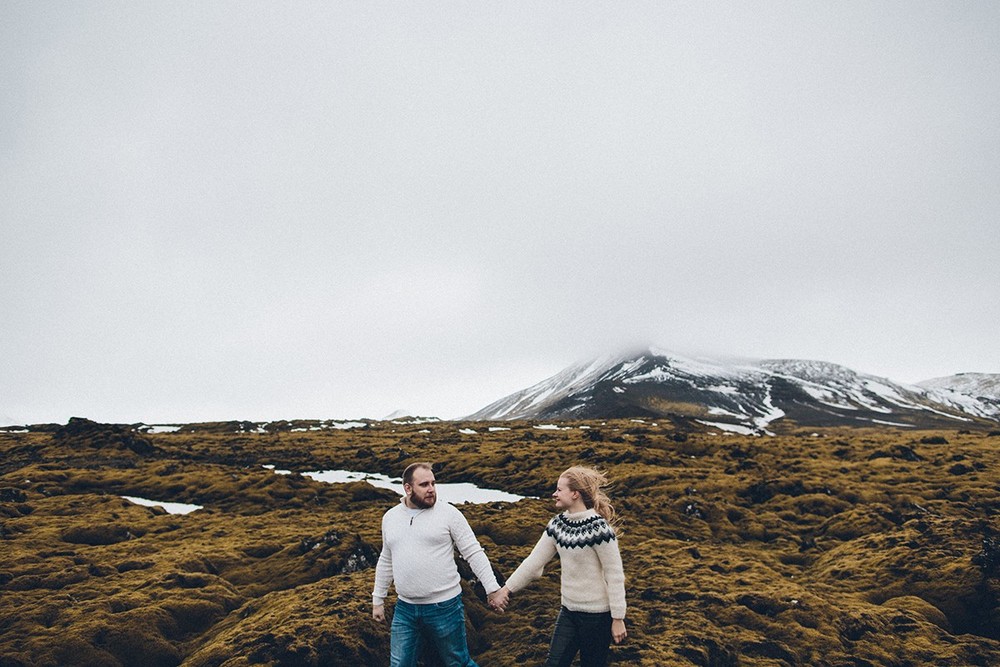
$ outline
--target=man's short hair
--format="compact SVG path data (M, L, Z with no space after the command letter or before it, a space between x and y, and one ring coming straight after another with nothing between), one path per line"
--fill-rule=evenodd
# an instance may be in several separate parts
M416 462L407 466L402 475L403 485L411 484L415 470L420 469L426 469L433 472L433 464L429 462Z

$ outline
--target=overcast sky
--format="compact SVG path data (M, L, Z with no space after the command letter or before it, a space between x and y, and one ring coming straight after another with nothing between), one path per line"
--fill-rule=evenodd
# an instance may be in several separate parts
M645 342L680 352L824 360L905 383L966 371L1000 373L1000 2L398 2L74 2L1 0L0 58L0 423L65 422L71 415L112 422L382 417L398 409L445 418L463 416L587 357Z

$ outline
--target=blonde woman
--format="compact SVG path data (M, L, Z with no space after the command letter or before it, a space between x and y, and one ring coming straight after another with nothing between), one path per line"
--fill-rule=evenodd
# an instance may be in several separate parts
M546 667L568 667L579 652L582 667L601 667L606 665L611 641L619 644L627 635L624 619L626 610L623 567L617 540L615 510L601 487L607 486L607 479L600 471L576 465L560 475L553 497L559 514L552 518L531 553L508 579L505 586L498 592L496 608L503 610L510 594L522 589L541 576L545 565L558 553L561 565L561 607L552 636Z

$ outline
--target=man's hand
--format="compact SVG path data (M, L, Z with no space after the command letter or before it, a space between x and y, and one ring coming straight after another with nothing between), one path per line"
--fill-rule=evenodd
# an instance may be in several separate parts
M510 592L506 585L497 590L487 596L488 604L496 611L503 613L509 601Z
M619 644L627 637L627 633L624 619L613 619L611 629L612 637L615 644Z
M381 622L385 622L385 610L384 605L373 606L373 610L372 615L374 620Z

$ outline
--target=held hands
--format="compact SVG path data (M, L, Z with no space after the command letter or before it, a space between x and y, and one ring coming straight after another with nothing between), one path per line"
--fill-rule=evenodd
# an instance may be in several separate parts
M510 591L505 585L504 587L487 596L488 603L491 608L500 613L504 612L509 601ZM384 605L373 606L372 615L373 619L380 622L385 622L385 609Z
M508 605L510 592L506 585L486 597L490 607L499 613L503 613Z
M627 637L627 633L624 619L613 619L611 629L612 638L615 644L620 644Z

